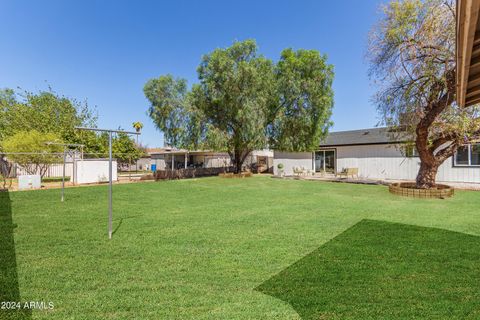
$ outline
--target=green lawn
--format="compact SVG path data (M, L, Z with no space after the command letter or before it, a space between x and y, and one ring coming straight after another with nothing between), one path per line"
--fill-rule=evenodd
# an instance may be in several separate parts
M400 318L475 319L479 318L480 266L480 192L458 191L454 198L446 200L407 199L390 195L386 187L271 179L267 176L243 179L210 178L151 183L114 185L114 239L107 240L107 186L66 189L66 203L59 203L60 190L0 193L0 301L53 301L54 310L39 310L9 315L21 319L298 319L302 318L329 319L396 319ZM10 314L0 309L0 320Z

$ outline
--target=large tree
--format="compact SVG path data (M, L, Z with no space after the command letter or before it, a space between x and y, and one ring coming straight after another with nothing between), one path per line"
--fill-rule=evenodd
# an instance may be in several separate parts
M247 40L242 42L236 42L229 48L217 49L203 57L198 70L199 82L188 89L186 80L167 75L148 81L144 89L145 94L151 104L149 114L158 128L164 132L166 143L172 146L190 149L202 148L228 152L235 165L237 172L241 170L243 162L251 151L269 146L274 146L286 151L310 151L316 148L331 124L329 120L333 103L333 95L331 87L333 78L333 69L316 50L300 50L296 52L291 49L284 50L277 64L259 54L254 40Z
M270 146L278 150L299 151L313 151L317 149L320 141L328 134L328 129L333 124L330 120L333 103L333 94L332 85L334 73L332 65L327 64L326 56L321 56L316 50L299 50L295 52L291 49L287 49L282 52L275 71L276 77L276 93L271 116L270 135Z
M455 103L456 79L455 46L455 0L403 0L389 2L384 8L384 16L378 25L372 30L369 47L368 57L371 63L371 75L379 89L375 99L385 124L392 127L399 134L407 134L416 148L421 161L416 183L418 188L434 188L439 166L456 152L459 146L472 142L479 138L480 131L479 110L477 106L462 108Z
M27 92L16 92L10 89L0 90L0 147L2 141L19 132L34 130L41 133L53 133L59 137L63 142L70 143L82 143L86 145L85 152L99 152L98 139L94 133L75 130L75 126L80 126L95 127L97 118L94 109L90 108L86 102L82 103L64 96L59 95L51 90L47 91L41 91L37 93Z

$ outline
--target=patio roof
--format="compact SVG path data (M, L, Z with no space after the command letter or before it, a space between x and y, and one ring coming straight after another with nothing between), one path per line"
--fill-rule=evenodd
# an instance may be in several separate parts
M457 18L456 49L457 71L457 103L461 106L469 106L480 103L480 27L479 20L480 0L457 0Z
M205 150L192 150L192 151L181 149L174 149L172 150L164 150L156 152L152 152L151 155L186 155L184 154L193 155L224 155L228 153L217 152Z

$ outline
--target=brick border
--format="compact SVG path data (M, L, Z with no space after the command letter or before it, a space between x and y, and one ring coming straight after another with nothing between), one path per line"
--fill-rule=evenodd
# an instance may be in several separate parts
M421 189L411 188L416 185L413 183L394 183L389 186L390 193L402 196L417 198L431 198L442 199L452 197L454 194L454 188L446 185L437 184L436 188L428 189Z

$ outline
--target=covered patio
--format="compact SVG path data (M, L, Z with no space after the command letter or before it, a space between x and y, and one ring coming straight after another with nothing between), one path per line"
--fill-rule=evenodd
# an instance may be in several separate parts
M231 161L229 156L227 153L223 153L207 151L170 150L166 150L150 154L153 160L157 166L157 170L176 170L183 169L206 168L222 168L231 166Z

